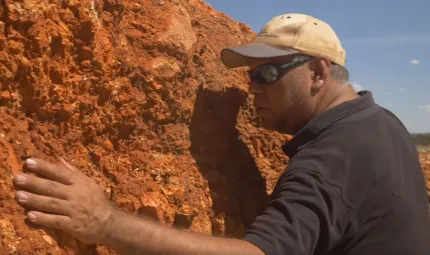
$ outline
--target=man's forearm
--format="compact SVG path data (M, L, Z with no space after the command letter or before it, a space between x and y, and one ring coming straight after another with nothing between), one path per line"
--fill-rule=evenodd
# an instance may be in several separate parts
M196 255L216 255L221 254L226 255L230 254L241 255L264 255L264 253L257 247L243 240L223 238L202 234L183 231L161 225L151 221L138 218L124 212L117 210L113 215L111 221L107 227L107 235L101 243L117 251L121 254L146 254L175 255L179 254Z

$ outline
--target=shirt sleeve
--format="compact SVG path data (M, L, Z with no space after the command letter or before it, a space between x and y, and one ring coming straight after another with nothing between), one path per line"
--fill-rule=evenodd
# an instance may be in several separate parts
M342 200L342 189L338 186L327 183L319 173L303 170L288 170L279 180L272 194L268 206L262 215L258 216L255 221L245 233L244 239L260 248L267 255L314 254L315 251L321 252L328 251L337 245L346 229L350 223L351 209Z

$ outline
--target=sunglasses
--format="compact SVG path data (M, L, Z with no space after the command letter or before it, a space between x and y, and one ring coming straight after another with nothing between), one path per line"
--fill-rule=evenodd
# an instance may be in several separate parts
M255 69L248 71L249 78L251 82L255 82L259 84L268 84L273 83L277 81L290 70L304 64L312 59L312 57L306 56L298 56L290 62L281 64L266 64L262 65Z

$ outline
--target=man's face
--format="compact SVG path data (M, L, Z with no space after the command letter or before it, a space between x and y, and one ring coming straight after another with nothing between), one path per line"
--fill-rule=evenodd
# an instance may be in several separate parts
M283 76L279 80L269 84L262 84L257 80L251 79L250 84L249 91L254 97L254 106L258 114L261 118L263 127L267 129L276 130L283 133L294 134L303 126L306 119L313 110L311 91L312 76L310 71L306 64L302 64L292 69L280 70L280 75ZM279 58L252 60L250 67L250 74L257 74L259 69L265 64L283 64L291 62L295 56L288 56Z

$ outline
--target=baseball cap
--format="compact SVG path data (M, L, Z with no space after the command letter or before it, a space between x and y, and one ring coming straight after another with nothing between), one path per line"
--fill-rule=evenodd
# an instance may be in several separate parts
M258 34L255 40L251 43L247 45L240 45L228 48L222 50L221 55L222 62L228 67L233 68L247 66L250 58L268 58L286 56L293 54L302 54L315 57L322 56L326 57L331 61L339 65L344 66L346 61L346 53L338 37L332 27L325 22L319 19L309 15L297 13L288 13L277 16L270 20Z

